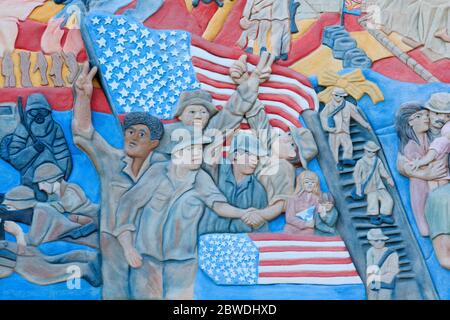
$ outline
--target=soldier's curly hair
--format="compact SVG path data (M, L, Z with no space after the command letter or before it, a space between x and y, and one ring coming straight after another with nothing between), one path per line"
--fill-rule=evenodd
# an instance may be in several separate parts
M144 125L148 127L150 131L150 136L151 140L161 140L164 133L164 127L160 119L145 112L130 112L125 116L123 124L123 129L125 130L134 125L140 124Z

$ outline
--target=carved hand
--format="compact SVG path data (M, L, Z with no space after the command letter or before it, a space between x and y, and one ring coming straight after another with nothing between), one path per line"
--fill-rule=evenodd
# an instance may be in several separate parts
M46 146L43 142L39 141L38 141L32 146L34 147L36 151L40 153L43 152Z
M310 228L314 228L315 224L315 223L314 219L311 220L305 223L306 227Z
M142 265L142 257L136 249L137 248L131 247L124 250L124 251L126 259L129 265L133 268L140 268Z
M246 30L250 27L251 23L247 17L242 17L240 21L240 27L245 30Z
M240 84L247 80L248 80L249 76L247 65L247 57L246 55L242 55L239 59L235 61L231 67L230 66L229 72L232 79L236 84Z
M4 226L5 231L12 234L16 238L17 246L17 255L21 255L25 254L25 250L27 245L26 242L24 233L22 229L19 225L14 222L10 221L5 221Z
M266 51L261 54L260 60L255 70L251 76L256 75L259 79L259 84L263 83L269 79L272 71L271 67L274 61L274 56L269 53L269 52Z
M443 162L438 162L437 164L433 164L433 163L428 166L426 172L427 170L427 175L430 181L431 180L435 180L445 178L447 175L447 169Z
M409 164L412 170L416 170L419 169L420 165L419 161L421 160L418 158L414 160L409 162Z
M359 196L363 195L361 193L361 185L360 184L356 184L356 194Z
M257 209L251 208L250 208L246 210L247 213L241 218L247 225L254 228L258 228L264 224L266 222L264 218L263 218L257 213Z
M327 209L325 205L320 205L318 210L319 214L322 219L326 218L327 214Z
M97 71L97 67L93 67L89 72L89 65L87 61L83 66L82 70L77 79L74 86L75 93L77 98L82 99L90 99L92 97L93 87L92 81Z

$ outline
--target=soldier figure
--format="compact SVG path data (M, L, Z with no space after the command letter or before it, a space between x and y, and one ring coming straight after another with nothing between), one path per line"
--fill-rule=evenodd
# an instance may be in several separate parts
M229 218L241 218L249 211L231 206L210 177L201 167L203 159L203 144L211 142L211 138L198 134L184 135L184 139L173 147L171 161L154 164L131 189L122 196L117 211L117 222L114 234L118 239L123 249L124 255L131 268L126 274L129 278L132 299L193 299L195 281L198 265L197 249L198 233L198 225L207 206L221 216Z
M381 148L372 141L368 141L364 146L365 154L356 164L353 175L356 186L356 198L367 195L367 213L370 217L370 222L375 225L381 225L382 223L393 224L392 212L394 203L392 198L382 180L382 178L386 179L390 186L394 187L394 182L382 162L377 156L377 152Z
M246 4L244 8L240 22L240 26L244 30L240 38L237 43L238 47L244 48L247 46L246 52L253 53L254 42L257 38L261 56L267 49L267 38L271 25L271 1L247 0Z
M32 181L36 168L42 164L48 162L57 165L63 173L64 179L68 179L72 170L72 158L62 129L58 123L56 123L52 117L51 108L44 95L37 93L29 96L27 100L23 122L19 124L15 131L11 142L9 145L9 154L10 162L21 174L22 184L33 188L36 195L37 200L42 201L46 200L45 194L40 191L36 184Z
M258 164L260 156L266 155L266 151L261 146L257 137L247 133L239 132L234 137L232 143L228 161L217 166L213 166L208 172L213 178L219 189L227 198L227 202L236 207L244 209L251 208L262 209L268 206L267 192L257 177L255 172ZM227 233L231 232L238 233L257 231L255 230L269 232L268 225L264 219L254 216L250 217L246 217L245 222L240 219L230 219L220 217L211 210L207 209L200 223L199 229L201 233ZM257 226L249 227L253 222ZM218 170L217 174L213 173Z
M368 300L389 300L393 299L393 295L395 288L396 277L399 272L399 256L395 251L386 247L385 242L390 239L383 234L382 230L377 228L378 229L370 229L367 235L371 247L367 252L366 258L367 274L367 288Z
M39 185L49 196L49 202L37 202L33 190L25 186L18 186L8 191L2 204L9 210L0 213L0 218L5 220L23 223L30 226L28 234L23 234L22 229L18 226L17 232L22 234L28 245L38 246L43 243L59 240L65 240L97 248L98 244L97 234L93 232L97 230L99 206L90 202L86 197L83 191L78 185L65 182L62 178L62 173L58 167L49 163L41 166L36 170L35 179Z
M288 55L290 48L291 39L290 4L290 0L274 0L272 5L271 24L271 42L272 54L276 56L276 60L280 59L284 61L288 59Z
M76 95L74 106L74 113L72 121L72 131L75 143L90 159L98 172L101 186L100 243L102 262L102 274L103 280L102 299L125 299L129 297L128 276L128 266L119 243L112 233L115 226L116 210L121 196L136 183L158 158L158 154L154 149L158 146L164 132L163 125L159 119L142 112L134 112L127 114L124 120L124 147L120 149L111 146L94 128L91 116L91 101L93 89L92 80L97 70L96 66L89 72L89 65L86 63L74 86Z
M366 129L371 130L370 124L365 121L358 111L356 106L344 99L348 94L344 89L336 87L332 92L332 98L331 102L327 103L320 114L321 123L324 130L329 133L329 144L334 158L337 165L337 170L343 170L343 165L353 165L356 163L353 159L353 145L350 134L350 121L353 119ZM339 149L342 145L343 150L342 165L339 160Z

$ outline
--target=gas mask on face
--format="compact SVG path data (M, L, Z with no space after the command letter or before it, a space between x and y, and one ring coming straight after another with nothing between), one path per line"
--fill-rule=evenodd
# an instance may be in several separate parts
M27 112L27 119L29 127L32 133L37 137L43 137L50 133L53 128L53 120L51 114L49 110L44 108L37 109L32 109Z
M45 122L45 118L50 114L50 111L46 109L33 109L28 112L28 116L32 119L38 124L42 124Z

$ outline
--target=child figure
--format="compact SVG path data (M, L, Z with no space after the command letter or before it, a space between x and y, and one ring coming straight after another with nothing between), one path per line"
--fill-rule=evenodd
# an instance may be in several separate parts
M323 235L335 235L335 231L334 226L337 219L337 212L334 208L333 201L330 196L323 196L320 190L320 184L318 176L313 171L305 170L297 177L297 186L295 194L287 201L286 214L286 224L284 230L287 233L301 235L312 235L316 234Z
M364 146L364 155L356 164L353 176L356 187L356 195L359 196L366 195L368 204L367 207L367 213L370 217L370 223L374 225L381 225L382 223L393 224L392 212L394 203L392 198L383 182L382 178L386 179L390 186L394 186L393 180L390 176L381 160L377 157L377 153L380 149L380 147L372 141L368 141Z
M448 164L449 163L448 158L450 150L450 121L448 121L441 130L441 137L435 139L431 144L428 152L425 156L420 159L417 159L411 162L414 169L418 169L420 167L425 166L433 162L437 162L441 163L446 166L447 172L447 177L438 180L428 181L428 184L431 191L441 186L445 185L449 182L450 178Z

